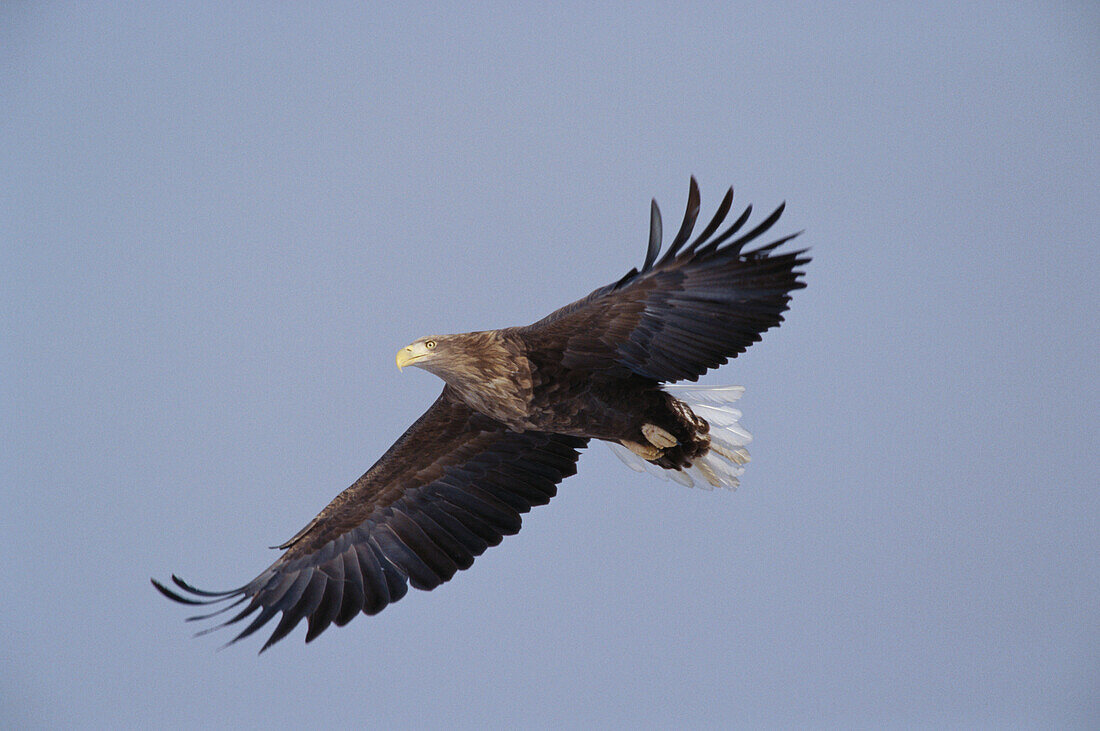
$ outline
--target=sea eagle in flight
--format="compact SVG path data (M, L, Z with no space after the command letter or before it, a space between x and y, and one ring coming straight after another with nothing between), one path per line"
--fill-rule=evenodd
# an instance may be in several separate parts
M575 473L580 450L592 439L605 440L630 467L653 471L686 484L735 487L749 455L743 446L752 438L739 424L740 412L732 406L742 387L671 386L726 363L783 321L792 290L804 287L798 267L811 261L804 250L776 253L795 233L751 249L747 246L773 227L784 206L738 237L750 216L751 205L719 234L734 199L731 187L705 229L688 243L700 208L699 188L692 177L684 222L661 259L661 217L655 200L652 205L649 244L643 266L529 326L419 338L396 353L397 365L422 367L446 381L441 395L374 465L281 548L285 551L271 566L241 588L225 592L200 591L173 575L174 589L154 580L153 585L168 598L189 605L231 603L196 619L206 619L243 604L240 611L212 630L257 615L230 643L248 636L282 613L261 651L286 636L304 618L308 621L307 643L333 623L342 627L361 612L372 615L406 595L408 585L429 591L472 565L474 558L521 528L521 515L555 496L557 483Z

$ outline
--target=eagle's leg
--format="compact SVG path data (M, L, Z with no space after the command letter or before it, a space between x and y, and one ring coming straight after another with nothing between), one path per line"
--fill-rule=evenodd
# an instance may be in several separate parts
M651 423L645 423L641 429L643 434L652 445L660 449L666 449L677 445L679 442L672 434L658 426Z
M660 458L664 450L655 446L648 444L643 444L629 440L622 439L619 443L635 454L648 461L654 461Z
M659 460L669 448L676 446L679 442L671 433L651 423L647 423L642 426L641 430L648 444L641 443L630 440L620 440L620 443L645 460L653 462Z

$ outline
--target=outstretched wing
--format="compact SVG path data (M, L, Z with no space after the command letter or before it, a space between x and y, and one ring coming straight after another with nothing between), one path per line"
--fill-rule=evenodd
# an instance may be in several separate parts
M202 592L173 575L174 590L154 580L153 585L169 598L185 604L232 603L212 613L190 619L207 619L244 603L241 611L213 629L239 622L259 610L259 614L229 644L250 635L281 612L281 618L262 650L286 636L304 618L308 620L307 643L334 622L342 627L361 611L373 615L406 594L408 584L427 591L450 579L460 569L468 568L479 554L521 528L520 514L549 501L561 480L575 473L579 450L587 444L585 439L540 432L517 433L467 407L445 387L443 393L367 473L333 500L308 526L281 547L287 551L258 577L238 589L225 592Z
M770 229L783 213L783 205L746 233L734 238L750 218L751 205L722 233L715 235L732 207L733 189L728 191L711 222L688 244L698 214L700 199L696 181L692 177L684 221L665 255L658 261L662 239L660 213L655 200L652 205L649 248L641 270L632 269L623 278L521 330L530 346L556 355L567 368L604 372L621 377L633 374L661 382L694 380L711 368L719 367L760 339L763 332L781 323L792 291L805 286L796 267L811 261L804 250L775 254L776 249L799 234L788 235L747 252L745 247Z

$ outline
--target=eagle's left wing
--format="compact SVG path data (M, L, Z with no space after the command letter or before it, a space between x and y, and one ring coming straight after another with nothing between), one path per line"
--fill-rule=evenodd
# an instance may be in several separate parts
M333 623L343 626L361 611L372 615L406 594L408 584L427 591L450 579L460 569L468 568L479 554L521 528L520 514L551 500L560 481L576 471L576 460L587 439L532 431L517 433L470 409L445 386L443 393L367 473L334 499L309 525L281 547L287 551L260 575L240 588L225 592L202 592L173 575L174 589L152 580L157 589L173 600L187 604L232 603L212 613L190 619L206 619L244 603L242 610L212 630L240 621L259 610L259 614L230 643L250 635L281 612L281 618L262 650L286 636L304 618L308 620L307 643Z

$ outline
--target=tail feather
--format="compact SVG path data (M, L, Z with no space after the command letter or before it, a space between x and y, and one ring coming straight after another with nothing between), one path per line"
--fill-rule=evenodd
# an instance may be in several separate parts
M750 456L745 447L753 437L740 423L741 411L732 406L744 392L743 386L703 386L690 384L663 386L665 390L689 406L697 416L706 420L710 427L711 448L686 469L664 469L646 460L619 444L606 442L617 457L633 470L653 474L663 479L670 479L686 486L696 485L707 490L717 487L736 488Z

